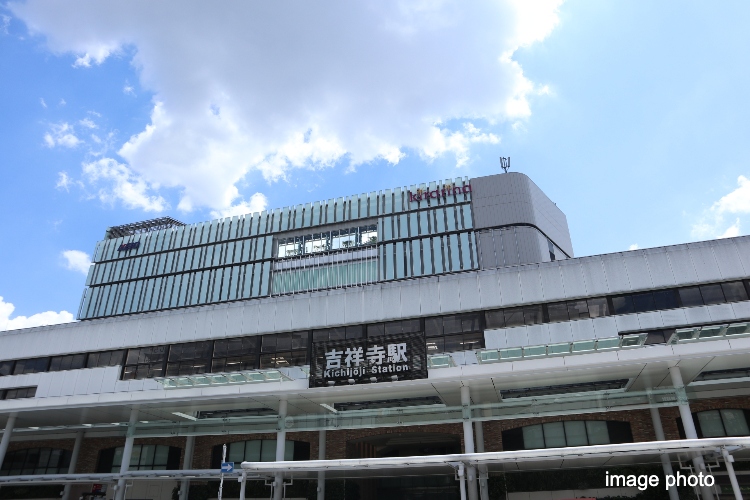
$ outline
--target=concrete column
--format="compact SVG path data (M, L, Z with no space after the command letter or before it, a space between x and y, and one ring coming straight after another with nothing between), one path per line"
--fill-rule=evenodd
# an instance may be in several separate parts
M243 471L241 476L239 479L240 483L241 483L240 487L239 500L245 500L246 486L246 481L247 473Z
M734 462L734 459L727 451L726 447L722 447L722 454L727 470L730 481L732 485L734 495L736 500L743 500L741 492L736 476L732 463Z
M652 407L650 410L652 421L652 423L657 441L662 441L666 440L658 408ZM662 454L660 458L662 463L664 474L670 476L674 476L672 465L668 454ZM670 500L679 500L678 492L676 487L673 487L668 490Z
M461 386L461 402L464 409L463 430L465 447L464 452L468 454L475 452L474 433L473 434L472 422L468 414L469 406L471 402L470 394L468 386ZM479 500L476 481L476 472L475 468L467 465L466 470L467 487L468 495L468 500Z
M678 407L687 439L698 439L697 433L690 409L689 404L686 399L678 404ZM669 368L670 375L673 385L677 389L684 389L684 384L679 367L674 366ZM707 473L703 457L698 454L692 459L696 474L702 472ZM713 500L713 493L710 487L705 486L700 488L704 500Z
M183 470L190 470L192 467L192 462L194 451L195 436L190 435L186 437L186 440L183 463ZM179 500L187 500L190 484L190 479L181 479Z
M279 429L277 432L276 455L276 461L284 461L285 449L286 434L284 421L287 414L287 401L282 399L279 403ZM283 494L283 474L280 473L275 475L273 494L273 500L282 500Z
M11 413L8 418L2 437L0 440L0 467L2 466L9 444L15 425L17 417L17 413Z
M77 432L75 441L71 456L70 462L68 470L68 474L75 474L76 467L78 458L84 435L84 431L82 430ZM67 483L64 487L63 494L60 500L68 500L70 495L70 490L73 484Z
M123 453L120 470L122 472L127 472L128 470L133 448L136 424L138 416L138 408L133 408L130 412L130 416ZM114 500L124 500L125 497L126 479L118 479L117 490L115 494Z
M488 473L486 465L478 465L479 477L479 492L480 500L489 500L488 483ZM485 453L485 445L483 431L483 422L479 421L474 423L474 427L476 436L476 451L479 453Z
M317 500L325 500L325 471L318 471L317 488ZM319 430L319 435L318 460L325 460L326 456L326 430Z

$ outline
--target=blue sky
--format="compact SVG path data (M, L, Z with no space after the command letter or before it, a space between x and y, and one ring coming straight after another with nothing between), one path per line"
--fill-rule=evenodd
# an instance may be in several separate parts
M497 156L512 156L512 169L528 174L568 216L574 247L579 256L746 234L750 224L750 104L746 96L750 83L750 5L746 2L473 2L470 8L463 2L259 3L182 3L90 2L54 3L32 0L0 3L0 228L0 329L69 320L79 305L87 257L108 226L169 215L185 222L457 176L476 176L499 172Z

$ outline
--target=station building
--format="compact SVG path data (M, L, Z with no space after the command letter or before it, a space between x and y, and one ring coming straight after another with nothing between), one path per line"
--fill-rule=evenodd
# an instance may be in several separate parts
M508 173L470 179L463 178L368 193L190 225L166 218L109 228L96 247L75 323L0 332L0 498L216 499L221 462L234 462L236 470L224 476L224 498L237 498L240 463L246 462L245 498L408 499L500 498L520 500L584 497L633 497L642 492L633 486L604 487L604 470L713 473L715 485L680 489L682 498L735 498L750 482L744 473L750 434L750 238L741 237L575 258L565 215L526 175ZM419 459L451 456L436 464L414 468Z

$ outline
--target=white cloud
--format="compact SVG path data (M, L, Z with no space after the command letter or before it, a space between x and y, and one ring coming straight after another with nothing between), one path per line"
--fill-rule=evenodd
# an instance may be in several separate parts
M58 106L64 106L68 103L64 100L66 99L61 98L58 104Z
M127 95L130 95L135 96L134 87L127 82L126 82L123 88L123 93Z
M640 249L639 244L635 243L636 244L631 244L628 249L628 250L633 251L631 250L636 250Z
M56 146L60 146L68 148L74 148L82 142L75 134L73 127L66 122L62 122L57 124L52 124L49 131L44 136L44 140L46 145L51 148Z
M60 190L69 191L71 186L77 185L75 186L83 187L83 185L80 181L72 179L67 172L63 171L58 172L58 180L55 187Z
M701 215L697 222L692 226L692 236L696 238L721 238L739 236L741 221L740 217L734 217L734 222L729 224L726 220L727 216L745 215L750 214L750 179L740 174L737 180L738 187L729 193L723 196Z
M89 118L85 118L81 120L80 119L79 124L85 127L91 129L95 129L99 127Z
M214 218L219 218L230 217L236 215L242 215L252 213L260 212L266 209L268 202L266 196L259 192L252 195L249 201L236 201L234 204L227 208L219 211L212 211L210 215Z
M108 181L109 186L99 189L98 196L102 202L113 204L119 200L128 208L135 208L147 211L161 212L168 208L168 204L161 196L148 194L152 187L145 181L131 172L127 166L111 158L103 158L96 161L83 164L83 171L88 182L94 185L102 181Z
M48 107L44 99L42 98L40 98L40 104L41 104L43 108L47 108Z
M4 15L0 15L0 31L3 35L7 35L9 34L9 30L8 29L10 24L11 18L10 16Z
M8 6L33 32L44 36L52 52L74 54L76 67L102 64L110 55L128 49L139 72L139 86L155 94L150 123L118 148L131 174L153 188L176 188L180 193L179 210L207 207L219 212L232 209L242 199L237 187L250 171L260 171L268 182L286 178L294 168L321 169L346 160L352 168L378 159L397 165L407 153L431 160L448 154L460 166L470 163L475 145L499 143L496 125L503 122L519 123L531 115L528 96L550 92L528 80L512 56L517 49L545 39L557 24L560 0L463 2L456 0L433 2L381 1L312 3L298 0L290 4L231 1L210 4L157 2L138 4L126 1L49 3L42 0L30 0Z
M24 316L17 316L11 319L11 316L16 307L11 303L5 302L2 296L0 296L0 331L10 330L65 323L74 321L74 316L70 312L64 311L59 312L49 311L38 313L28 317Z
M85 275L88 275L89 268L91 264L91 258L87 253L77 250L64 250L61 254L65 262L65 266L67 269L79 272Z

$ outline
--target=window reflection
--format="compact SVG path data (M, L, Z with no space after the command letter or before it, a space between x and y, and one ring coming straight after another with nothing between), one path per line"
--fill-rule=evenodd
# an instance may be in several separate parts
M370 225L306 235L278 239L277 257L282 258L326 252L333 250L349 249L373 245L378 241L376 225Z

